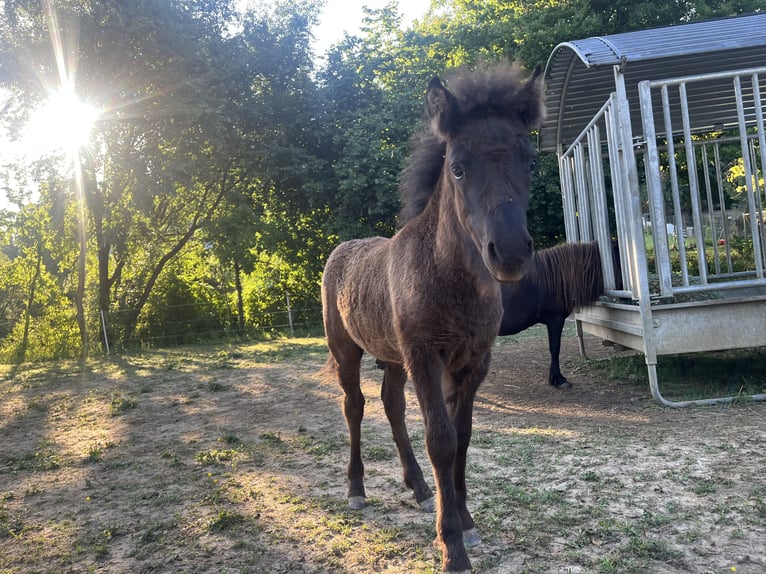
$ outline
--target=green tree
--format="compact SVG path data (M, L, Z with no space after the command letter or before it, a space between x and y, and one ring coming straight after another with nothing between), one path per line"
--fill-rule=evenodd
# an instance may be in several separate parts
M7 212L0 236L3 245L0 261L0 291L2 302L0 358L11 361L49 357L72 357L82 355L82 334L77 323L77 285L80 275L77 269L78 250L77 225L72 203L67 200L72 187L47 170L47 176L40 185L40 198L38 202L21 205L15 211ZM49 162L39 162L38 167L44 171Z
M243 279L254 271L257 262L264 259L306 269L313 278L311 291L314 298L318 298L318 279L326 250L327 242L322 231L326 215L323 209L332 177L329 161L321 156L325 147L320 126L322 112L313 75L314 71L310 29L317 23L317 2L282 2L270 7L263 6L246 15L236 39L243 73L252 87L242 105L242 113L238 121L243 138L242 157L242 175L237 186L225 198L216 215L204 228L205 236L222 262L232 268L239 331L244 331L248 314L245 309ZM311 218L312 228L307 231L301 223ZM318 248L320 254L312 257Z
M235 14L232 2L185 0L168 3L141 2L73 4L57 5L61 38L76 25L79 41L69 47L81 91L105 108L93 145L82 166L89 241L97 253L98 309L108 319L110 311L118 311L119 325L110 325L110 335L129 340L163 270L181 253L198 232L228 212L223 203L229 194L245 194L260 188L258 201L276 202L280 209L305 209L313 203L309 174L318 172L310 147L314 146L311 109L312 91L309 29L316 12L316 2L283 3L272 13ZM48 28L55 24L37 3L9 3L3 25L4 82L21 97L36 87L25 71L31 68L43 69L50 85L55 85L55 65L48 49ZM228 253L241 248L236 241ZM257 210L247 214L257 219Z
M7 3L3 39L8 83L25 95L32 87L27 69L40 70L47 86L61 85L59 64L47 48L52 39L62 38L64 45L60 55L71 76L76 68L79 90L105 110L91 154L83 158L83 208L87 213L98 255L99 311L108 314L110 288L122 282L133 290L130 312L123 327L125 337L130 337L137 318L164 266L180 251L219 202L231 183L229 152L232 142L231 123L225 115L231 94L221 88L231 88L227 74L224 32L233 15L228 3L190 0L171 3L109 3L69 4ZM77 29L77 43L67 41ZM85 258L82 251L79 266L84 270ZM84 289L85 279L83 270L79 286ZM78 289L78 307L84 296ZM88 236L80 238L84 249Z
M422 117L425 89L432 76L442 74L445 68L443 59L433 57L435 49L432 36L400 30L401 17L393 3L379 10L367 9L360 36L347 36L328 52L326 64L319 76L326 113L324 123L330 147L335 186L328 200L333 216L333 229L340 238L393 234L399 206L398 178L408 154L408 144Z

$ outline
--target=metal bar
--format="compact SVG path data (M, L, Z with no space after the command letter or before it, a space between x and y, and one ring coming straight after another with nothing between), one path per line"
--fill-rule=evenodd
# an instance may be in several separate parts
M731 289L746 288L766 288L766 282L762 279L754 279L752 280L741 280L724 282L724 281L713 283L696 285L680 286L675 288L676 295L687 294L701 292L711 292L711 288L714 288L713 291L722 291Z
M613 99L611 96L602 106L599 110L570 145L564 153L560 154L561 157L572 155L575 147L583 138L593 125L600 121L602 117L606 118L611 107L613 107Z
M665 133L669 135L667 136L668 158L668 165L671 183L671 191L674 215L676 239L676 246L679 251L679 257L682 279L683 284L688 284L688 267L686 255L685 243L683 237L684 226L681 209L679 185L678 180L678 170L675 157L675 144L672 136L673 132L672 121L667 86L662 86L661 92L664 115Z
M728 143L740 143L740 135L735 135L737 136L732 136L716 138L715 141L721 144ZM710 142L707 140L702 140L700 141L696 140L692 142L693 146L697 147L705 145ZM754 134L749 134L747 139L756 139L758 135ZM658 149L663 150L667 150L667 146L658 145Z
M750 139L748 140L751 159L751 164L753 167L753 182L756 208L756 212L758 215L758 220L760 232L761 248L761 252L766 258L766 233L763 232L764 216L764 209L760 181L758 175L759 172L758 167L757 156L755 148L755 139Z
M606 289L604 291L605 295L621 299L630 299L634 298L633 292L628 290Z
M707 205L707 213L710 230L714 261L715 273L717 275L721 273L719 255L719 247L717 237L714 206L713 201L711 181L710 177L709 160L707 150L707 144L701 145L701 157L703 168Z
M720 149L720 143L718 140L714 146L714 161L717 185L722 217L725 247L727 270L730 274L733 270L731 248L731 240L728 221L728 213L726 208L725 195L721 170Z
M637 296L635 287L637 279L633 267L630 263L630 256L627 251L628 219L626 203L622 189L626 184L623 180L623 174L620 168L619 145L619 123L617 117L616 93L610 96L609 106L604 112L607 136L607 145L612 185L613 198L615 205L615 214L621 264L623 286L626 290L631 292L631 298L636 300Z
M665 406L675 408L683 408L691 406L708 406L731 403L737 400L744 400L761 401L766 400L766 394L758 394L731 396L707 399L700 399L680 401L667 400L660 392L656 368L656 364L651 364L647 363L651 394L659 403Z
M576 224L575 215L576 207L574 185L572 177L572 159L568 156L562 156L559 162L559 167L565 226L566 240L572 242L576 241Z
M593 197L592 205L596 239L598 243L602 268L602 273L605 289L615 289L614 268L612 257L611 240L609 229L609 222L604 177L601 138L599 124L594 124L592 129L588 133L588 144ZM598 153L594 153L597 149Z
M744 164L748 203L751 221L751 231L753 243L756 272L758 277L764 277L763 262L761 247L760 234L756 217L756 209L753 185L753 176L752 169L748 147L747 130L741 84L740 75L734 76L734 86L736 101L741 150Z
M110 349L107 330L104 310L101 308L100 313L101 323L103 332L104 342L106 354L110 356Z
M766 174L766 134L764 134L764 117L760 89L761 91L759 75L756 71L751 77L754 101L754 111L756 122L761 162L761 174ZM766 247L763 247L763 254L766 258ZM764 187L764 193L766 196L766 181ZM766 264L766 260L763 262ZM763 219L761 223L763 224Z
M671 274L671 264L670 260L662 185L659 152L657 146L657 138L654 123L654 117L651 92L648 82L639 82L639 95L646 150L645 155L645 166L649 204L651 212L652 230L654 242L655 264L660 284L660 293L662 297L671 297L673 293Z
M648 80L649 84L652 88L664 86L669 86L695 82L722 79L729 79L746 75L756 75L762 73L766 73L766 65L760 67L756 67L736 70L732 70L702 74L684 76L668 79Z
M613 67L616 88L615 109L617 122L619 167L622 173L623 186L620 192L626 200L625 204L627 229L629 233L630 265L637 280L638 304L641 313L642 327L644 332L643 343L646 360L655 364L657 355L655 338L652 326L652 315L649 290L649 282L642 225L641 208L636 160L632 145L633 139L629 102L623 72L620 66Z
M705 254L705 242L702 228L701 215L700 192L697 174L696 155L692 143L691 127L686 88L686 84L682 83L679 87L679 92L681 99L682 123L685 148L687 159L687 168L692 208L692 213L700 281L704 284L708 283L707 272L707 266Z
M575 169L576 208L579 236L580 241L589 241L591 236L590 229L590 210L588 198L588 187L585 163L584 143L581 141L575 148L573 156Z

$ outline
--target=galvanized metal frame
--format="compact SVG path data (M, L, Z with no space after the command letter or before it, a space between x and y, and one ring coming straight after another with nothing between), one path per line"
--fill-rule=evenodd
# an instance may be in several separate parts
M763 272L766 236L758 222L763 213L764 193L757 178L759 158L762 174L766 169L766 151L760 77L766 77L766 67L639 82L638 86L643 132L640 142L634 139L623 65L613 67L615 90L567 150L558 149L567 240L571 242L597 240L601 248L606 295L631 302L601 303L575 313L580 348L584 355L583 332L588 332L644 353L652 396L663 405L675 407L724 403L744 398L740 395L684 401L670 401L661 394L656 368L658 355L708 351L766 345L766 279ZM661 171L669 173L675 230L684 230L681 212L681 178L675 155L682 152L687 162L688 187L692 206L693 237L697 246L705 246L704 212L700 197L705 194L711 231L717 237L713 207L713 182L707 159L712 146L718 197L723 198L723 185L720 167L720 144L733 140L695 141L686 90L689 86L722 79L731 80L737 104L738 134L744 168L755 271L748 273L732 272L728 218L723 210L721 233L724 237L725 268L721 269L717 242L713 241L715 265L709 270L705 257L699 257L699 275L691 277L685 241L678 242L682 284L673 285ZM637 157L643 158L658 285L656 292L651 290L645 243ZM726 291L737 294L748 288L763 289L763 294L685 303L668 303L670 298L680 294ZM619 237L624 290L615 291L609 245L611 234ZM662 164L655 120L653 93L657 93L662 110L661 134L666 134L663 150L667 155L667 164ZM671 92L680 106L681 127L672 125ZM609 220L607 206L609 191L614 203L614 221ZM607 158L612 185L607 185L602 164ZM702 161L703 183L697 176L697 160ZM750 400L766 400L766 394L747 395ZM743 77L750 87L746 103Z

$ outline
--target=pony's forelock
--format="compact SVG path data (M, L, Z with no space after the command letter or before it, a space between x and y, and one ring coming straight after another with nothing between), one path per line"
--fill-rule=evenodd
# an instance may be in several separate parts
M462 68L455 70L448 78L447 85L457 101L463 116L478 112L513 119L518 119L529 129L537 128L543 117L544 112L542 86L537 68L529 79L525 79L523 70L517 64L502 63L497 65L472 71Z

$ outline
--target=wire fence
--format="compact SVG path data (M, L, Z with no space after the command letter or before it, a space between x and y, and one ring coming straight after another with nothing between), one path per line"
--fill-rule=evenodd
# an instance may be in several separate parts
M277 336L304 337L323 336L322 310L320 304L294 307L272 308L250 313L241 325L238 314L227 309L203 302L156 306L139 315L131 334L126 336L131 310L114 310L106 317L97 312L88 320L89 354L121 352L133 348L154 348L228 340L255 339ZM59 323L45 325L45 317L35 319L41 322L33 326L24 356L29 360L39 360L77 357L81 348L81 342L73 313L64 323L73 323L66 328ZM18 321L4 319L0 325L0 332L6 335L0 339L0 362L15 362L20 344Z
M122 342L127 345L151 345L179 344L247 335L253 337L278 334L295 337L323 334L322 311L320 305L279 309L266 309L250 316L241 326L237 313L218 313L207 303L190 303L177 305L169 305L145 318L139 318L135 331L132 336ZM111 313L112 325L119 325L127 311ZM108 335L108 331L103 331L101 336Z

